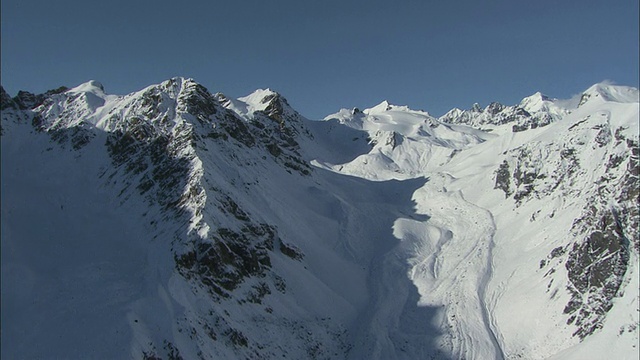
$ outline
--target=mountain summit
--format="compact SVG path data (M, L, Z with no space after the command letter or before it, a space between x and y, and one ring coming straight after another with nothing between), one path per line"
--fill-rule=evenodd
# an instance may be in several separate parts
M453 109L442 117L385 102L368 109L343 109L321 121L310 121L291 107L284 96L267 88L237 99L214 93L192 79L174 78L127 95L111 95L96 81L35 95L21 90L14 98L0 88L2 165L2 358L243 359L247 358L346 359L531 359L638 358L639 282L638 89L597 83L574 99L559 100L537 93L512 106L495 103L466 110Z

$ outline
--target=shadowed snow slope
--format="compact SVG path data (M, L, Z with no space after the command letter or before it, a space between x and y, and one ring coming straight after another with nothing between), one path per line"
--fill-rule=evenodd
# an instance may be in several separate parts
M572 100L551 99L537 92L513 107L496 103L467 110L454 109L441 118L384 102L368 110L341 110L322 121L305 120L279 93L263 89L236 100L212 93L191 79L175 78L128 95L109 95L98 81L36 95L21 91L14 99L1 89L2 133L2 358L32 358L243 359L247 358L336 359L529 359L638 358L638 90L598 83Z

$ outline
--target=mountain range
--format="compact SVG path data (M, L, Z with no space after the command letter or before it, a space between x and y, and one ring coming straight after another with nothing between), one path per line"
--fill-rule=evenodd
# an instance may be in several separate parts
M127 95L111 95L96 81L36 94L21 91L13 98L1 88L2 358L273 359L637 359L639 331L639 93L637 88L601 83L566 101L535 93L515 105L492 104L452 110L440 117L384 101L369 109L342 109L320 121L309 120L292 108L283 95L267 89L236 99L212 92L191 79L174 78Z

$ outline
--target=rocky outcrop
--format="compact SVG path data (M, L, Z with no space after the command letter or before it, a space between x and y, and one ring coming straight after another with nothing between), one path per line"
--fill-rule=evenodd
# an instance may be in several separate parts
M541 268L545 270L545 277L556 272L557 264L563 264L567 272L570 299L564 308L567 324L576 327L573 335L583 339L601 328L606 317L621 289L629 264L631 252L638 253L638 223L640 219L638 212L638 145L636 140L625 138L623 128L611 129L608 122L601 117L588 117L568 127L567 133L559 135L561 141L546 143L531 142L508 151L504 160L495 173L495 188L504 192L507 199L513 199L515 209L536 199L584 199L584 212L575 219L571 228L572 243L553 250L546 259L541 260ZM589 161L596 156L604 156L605 161L596 164L595 170L586 170L594 164L584 164L580 161ZM595 173L599 175L593 183L583 182L585 176ZM604 151L604 155L596 155Z
M506 106L496 102L493 102L483 109L477 104L470 110L465 110L453 109L438 119L443 122L453 124L461 124L481 128L487 125L499 126L513 123L512 130L516 132L548 125L552 120L550 116L538 115L534 116L522 108L515 106Z

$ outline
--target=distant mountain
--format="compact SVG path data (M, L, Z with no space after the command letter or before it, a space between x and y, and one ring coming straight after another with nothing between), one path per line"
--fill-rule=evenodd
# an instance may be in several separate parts
M0 87L2 171L2 358L74 358L203 359L232 358L361 359L532 359L637 358L639 330L639 184L638 180L639 94L636 88L596 83L574 99L559 100L537 93L512 106L495 103L466 110L454 109L439 118L385 101L370 109L343 109L321 121L310 121L293 109L282 95L266 88L236 100L210 91L191 79L175 78L128 95L109 95L98 81L36 94L21 91L13 98Z

